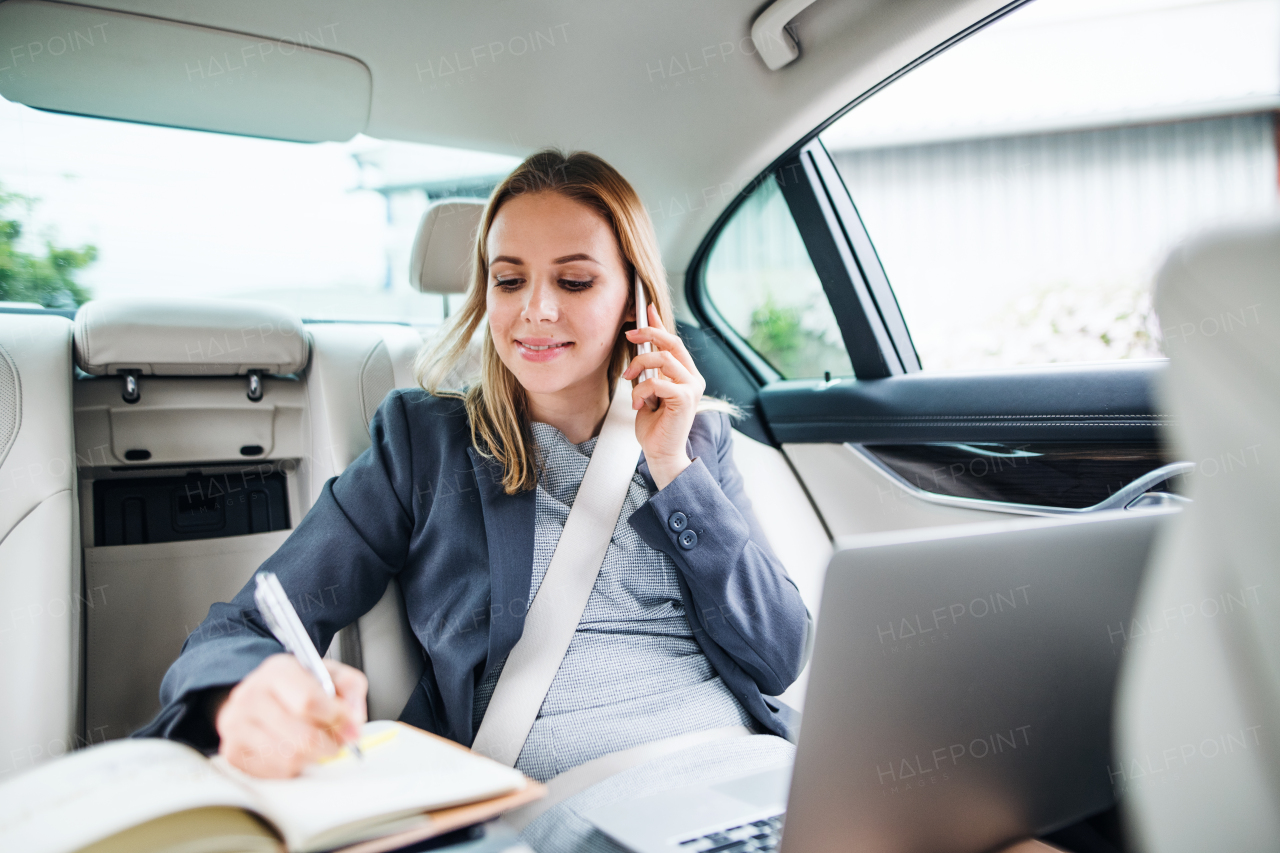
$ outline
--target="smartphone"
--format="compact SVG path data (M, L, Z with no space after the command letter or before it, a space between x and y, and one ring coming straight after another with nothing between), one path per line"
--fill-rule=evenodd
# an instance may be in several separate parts
M647 314L648 304L644 288L637 272L634 276L635 304L636 308L636 323L638 329L648 328L649 324ZM638 380L642 381L651 379L656 377L659 372L655 369L644 369ZM652 345L648 342L643 342L637 345L637 355L646 354L652 351ZM651 397L646 400L651 409L656 410L660 402L656 397Z

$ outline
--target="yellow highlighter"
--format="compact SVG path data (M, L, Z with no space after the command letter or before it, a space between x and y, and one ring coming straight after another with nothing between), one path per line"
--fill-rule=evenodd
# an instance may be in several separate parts
M348 745L332 755L318 759L317 764L330 764L352 754L362 757L364 753L394 739L398 733L398 728L392 727L382 731L367 735Z

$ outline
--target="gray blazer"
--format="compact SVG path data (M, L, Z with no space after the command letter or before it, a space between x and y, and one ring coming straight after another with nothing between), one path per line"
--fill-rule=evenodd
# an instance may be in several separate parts
M389 394L370 424L372 445L339 476L328 480L312 509L262 569L275 571L319 650L327 649L336 632L374 607L392 576L399 579L412 629L423 650L426 669L399 719L470 746L474 690L491 668L503 661L521 635L532 574L535 492L503 493L501 466L475 452L463 403L404 388ZM677 568L684 607L696 640L724 682L764 730L795 740L796 712L773 699L796 679L804 662L812 620L795 586L768 545L753 514L731 455L731 424L726 414L701 412L695 419L688 442L693 464L627 519L642 539L671 558ZM168 736L207 750L217 747L217 736L201 707L206 692L236 684L269 655L282 651L255 609L251 582L230 602L214 604L166 674L161 687L162 712L134 736ZM638 468L653 487L643 455Z

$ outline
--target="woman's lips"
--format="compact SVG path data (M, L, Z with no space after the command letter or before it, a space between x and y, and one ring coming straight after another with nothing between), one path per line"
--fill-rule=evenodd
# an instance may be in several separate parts
M572 346L572 342L555 341L548 339L528 339L524 340L516 340L516 347L523 359L534 362L546 362L554 359L566 352Z

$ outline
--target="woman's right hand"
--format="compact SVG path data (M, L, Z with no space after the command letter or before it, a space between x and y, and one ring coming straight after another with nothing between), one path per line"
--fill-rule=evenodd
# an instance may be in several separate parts
M297 775L305 765L335 752L344 743L355 739L366 718L367 678L356 668L325 659L338 695L329 698L317 680L292 654L275 654L264 661L231 690L215 713L215 726L220 738L219 751L231 765L254 776L269 778L289 778Z

